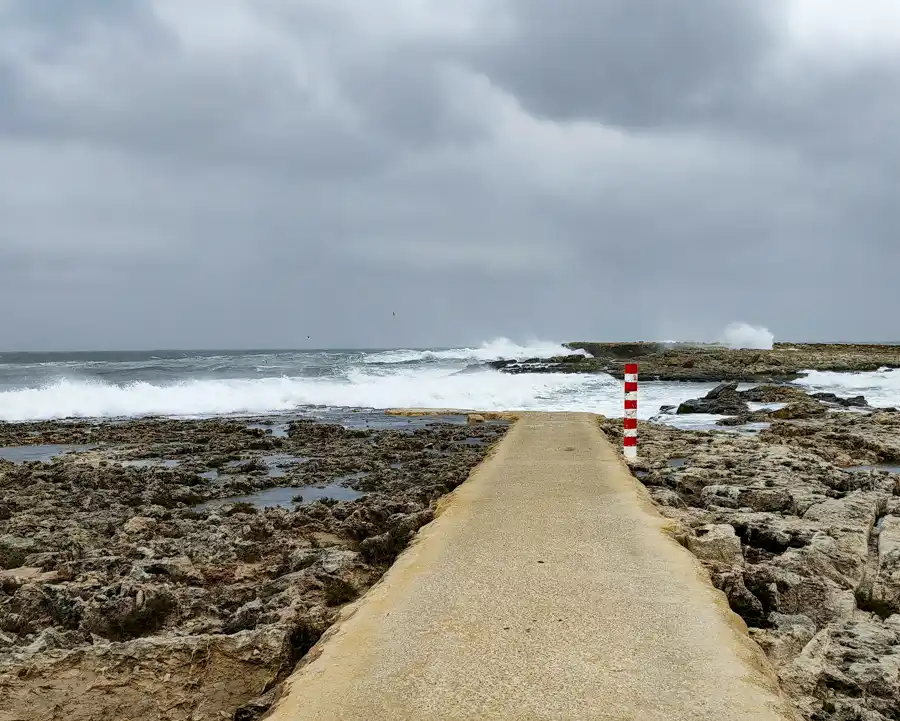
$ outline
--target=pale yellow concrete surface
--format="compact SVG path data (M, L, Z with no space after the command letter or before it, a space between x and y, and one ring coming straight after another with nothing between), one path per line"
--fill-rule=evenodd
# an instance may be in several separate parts
M493 454L443 505L439 518L426 527L380 582L320 641L291 679L270 718L279 721L366 721L428 719L727 721L794 719L760 650L747 638L742 622L730 612L722 596L710 586L695 558L665 534L663 522L588 414L524 414Z

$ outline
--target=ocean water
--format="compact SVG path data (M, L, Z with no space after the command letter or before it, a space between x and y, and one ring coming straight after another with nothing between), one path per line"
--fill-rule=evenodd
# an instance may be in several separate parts
M350 408L382 409L400 407L554 410L579 410L622 416L622 383L606 375L505 374L490 370L471 370L472 364L497 359L548 357L569 352L557 343L539 342L520 345L503 338L470 348L428 349L272 351L45 353L0 353L0 422L68 418L117 418L155 415L181 417L276 414L314 409L320 414ZM853 395L863 392L874 405L900 405L900 370L857 374L811 373L801 384L813 389ZM661 405L672 405L707 392L712 384L647 382L641 384L639 414L643 419L655 415ZM710 419L681 417L680 424L707 425Z

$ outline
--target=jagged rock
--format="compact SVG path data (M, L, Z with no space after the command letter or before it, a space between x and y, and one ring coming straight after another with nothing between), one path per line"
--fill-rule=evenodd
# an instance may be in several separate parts
M685 503L676 492L670 489L662 487L651 487L650 493L654 501L661 506L680 507L684 507Z
M263 612L263 604L261 598L255 598L241 606L232 616L226 624L223 629L225 633L230 634L255 628Z
M871 599L882 614L900 613L900 516L891 515L884 517L878 531L878 539L877 543L878 557L877 575L873 583L871 593Z
M737 382L719 384L702 399L691 399L680 404L676 410L676 414L694 414L698 413L728 415L746 415L750 413L749 407L746 402L737 392Z
M321 552L315 566L326 574L335 574L343 572L354 565L358 559L358 555L355 551L340 549L328 549ZM408 525L403 532L408 532L412 525ZM417 525L414 530L419 530Z
M732 568L728 569L714 569L711 578L714 586L725 594L732 609L750 623L764 623L765 613L762 604L758 598L748 590L744 583L743 576L739 569Z
M880 471L848 472L839 467L900 460L900 418L878 410L870 414L838 412L809 419L777 422L757 437L689 432L648 423L642 431L642 464L663 487L651 487L651 495L668 500L658 511L687 528L729 524L740 541L743 564L704 560L715 586L724 592L732 609L745 619L754 637L780 671L786 689L810 721L885 721L896 716L900 646L893 640L900 629L894 570L900 542L900 487L898 475ZM754 397L761 402L783 402L768 391ZM686 458L684 468L669 468L668 458ZM681 504L662 492L674 492ZM612 432L613 420L602 424ZM893 613L883 624L879 619Z
M27 556L35 551L37 546L37 541L33 538L17 536L10 534L0 535L0 569L11 569L19 567L23 565Z
M791 614L771 613L767 620L774 626L774 630L764 629L754 629L751 634L753 638L764 650L777 669L782 666L793 661L816 634L816 626L810 617L800 614Z
M713 561L727 565L740 565L743 561L740 541L735 534L735 529L731 525L721 524L704 526L694 530L698 535L687 538L687 546L689 550L702 560Z
M143 536L153 531L157 524L155 519L147 517L135 516L128 520L123 526L122 530L127 534Z
M745 400L749 402L764 403L774 403L789 402L809 398L803 390L788 386L760 385L738 393Z
M100 593L85 603L81 612L81 627L86 631L110 640L125 640L148 634L160 629L165 623L169 614L175 609L176 598L171 589L163 587L151 586L128 587L123 585L117 589L113 587L106 593Z
M770 412L768 417L781 420L790 420L814 418L826 415L827 409L820 403L806 402L794 402L790 403L784 407Z
M156 577L178 583L200 585L205 581L202 573L197 569L189 558L185 556L158 559L152 558L134 563L131 572L132 577L140 581L146 581Z
M720 506L734 508L749 508L755 511L786 511L792 508L794 504L793 497L790 492L784 489L751 488L725 485L710 485L701 490L701 499L706 506Z
M26 652L34 654L53 649L59 649L64 648L68 645L67 640L60 632L52 628L48 628L39 633L36 639L29 644L25 649Z
M13 584L20 585L26 583L53 583L59 579L59 573L55 571L44 572L40 567L33 567L21 566L16 568L4 570L0 570L0 586L7 584Z
M823 402L835 404L844 407L869 407L869 403L865 397L861 395L847 398L840 397L832 393L814 393L809 396Z
M291 641L293 630L290 626L269 626L236 634L144 638L122 643L90 645L76 651L29 652L26 648L17 656L19 664L26 664L30 672L20 678L7 666L0 666L0 688L5 688L4 708L27 710L29 718L65 718L70 721L123 718L123 708L129 719L191 719L209 721L222 718L221 709L229 709L228 716L273 683L291 668L294 655Z
M233 721L256 721L262 718L275 702L277 697L276 689L272 689L266 693L251 700L236 710L233 717Z
M893 717L900 706L900 616L894 615L884 623L876 618L860 618L832 624L822 629L809 641L796 658L781 669L779 675L786 690L799 700L801 708L809 718L849 718L869 719Z
M705 399L717 399L725 395L732 395L736 393L739 385L737 381L733 381L721 383L706 394Z
M881 501L880 497L876 494L861 492L854 492L841 499L830 499L811 507L805 514L803 518L840 528L862 529L866 534L870 530L877 517Z

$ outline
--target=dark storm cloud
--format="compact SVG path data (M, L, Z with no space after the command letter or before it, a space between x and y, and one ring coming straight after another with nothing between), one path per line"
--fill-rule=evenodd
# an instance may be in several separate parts
M488 72L517 95L528 108L542 115L558 119L587 118L624 126L654 127L701 113L751 83L757 67L775 43L777 23L773 3L756 0L695 0L687 4L664 0L607 0L599 3L582 0L518 0L516 6L514 30L506 41L480 50L478 57Z
M900 119L900 42L845 33L860 19L829 0L670 2L666 0L461 0L457 2L180 0L0 0L0 308L0 347L237 346L333 345L455 344L493 337L712 337L732 319L767 324L778 336L881 338L900 335L889 314L870 310L895 306L900 223L895 175L900 148L894 129Z

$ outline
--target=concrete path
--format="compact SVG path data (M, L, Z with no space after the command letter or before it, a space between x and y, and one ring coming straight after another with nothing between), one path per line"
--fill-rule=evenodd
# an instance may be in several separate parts
M271 718L280 721L373 721L403 719L447 719L697 721L792 719L760 651L746 636L742 624L707 581L694 557L663 533L663 522L588 414L524 414L492 456L446 502L437 520L424 529L383 579L318 644L292 678Z

